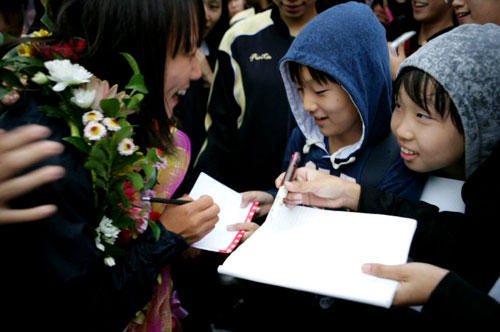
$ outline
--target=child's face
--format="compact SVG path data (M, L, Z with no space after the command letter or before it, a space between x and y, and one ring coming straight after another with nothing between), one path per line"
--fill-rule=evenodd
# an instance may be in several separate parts
M443 0L422 0L418 1L412 0L413 15L415 20L419 22L434 22L441 19L447 15L451 18L452 9L451 5L451 1L447 2Z
M416 172L428 172L440 169L444 169L453 167L462 160L464 153L464 137L459 132L453 123L450 116L443 117L433 109L432 103L428 103L430 113L416 105L410 98L402 86L399 92L398 102L395 106L391 122L391 127L392 131L396 137L401 148L400 154L404 161L407 167Z
M352 144L356 142L360 139L362 132L362 123L357 109L353 103L348 93L337 83L329 81L326 85L314 80L305 66L301 68L302 86L297 85L303 104L304 110L312 116L321 133L326 136L338 141L344 146Z

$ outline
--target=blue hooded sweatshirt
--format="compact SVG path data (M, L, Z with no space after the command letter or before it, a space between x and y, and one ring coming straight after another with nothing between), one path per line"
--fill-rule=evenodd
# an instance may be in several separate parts
M391 158L385 148L378 149L375 147L391 134L390 130L392 87L388 49L384 29L368 6L353 2L344 4L335 6L317 16L299 33L286 54L280 61L280 69L290 106L298 125L291 135L286 151L283 166L285 170L292 153L298 151L303 153L302 164L363 184L370 175L362 172L369 172L383 163L373 160L394 159L386 164L376 187L380 190L386 190L411 199L419 199L426 178L407 169L395 148ZM362 120L363 134L358 142L340 149L333 154L329 153L328 137L322 135L312 116L304 110L300 94L290 76L289 65L291 61L305 65L328 74L336 80L350 96ZM372 152L385 155L378 158L371 156Z

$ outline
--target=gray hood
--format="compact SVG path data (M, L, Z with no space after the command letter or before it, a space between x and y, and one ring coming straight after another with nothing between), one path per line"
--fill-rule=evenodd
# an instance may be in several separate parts
M448 93L457 108L463 124L465 135L465 158L467 178L486 160L500 140L500 26L492 24L481 25L473 24L467 24L458 27L432 40L403 62L400 70L406 67L415 67L424 71L432 76Z

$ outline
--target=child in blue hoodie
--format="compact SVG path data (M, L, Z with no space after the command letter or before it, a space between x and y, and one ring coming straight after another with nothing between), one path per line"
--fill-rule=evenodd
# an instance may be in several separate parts
M290 105L298 126L292 133L288 143L283 164L285 171L292 154L297 151L302 153L301 166L308 166L348 180L394 193L409 199L419 199L426 178L409 170L399 156L399 148L390 131L392 87L388 49L384 29L368 6L352 2L334 7L319 15L308 24L295 39L285 56L280 60L280 69ZM264 192L251 191L243 194L242 206L251 201L260 201L262 214L266 213L273 201L272 195Z

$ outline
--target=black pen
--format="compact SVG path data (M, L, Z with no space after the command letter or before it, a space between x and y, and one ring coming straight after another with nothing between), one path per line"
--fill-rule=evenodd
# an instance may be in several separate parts
M180 205L188 203L193 201L186 200L172 199L153 197L142 197L143 202L144 201L148 201L154 203L158 203L171 204Z

